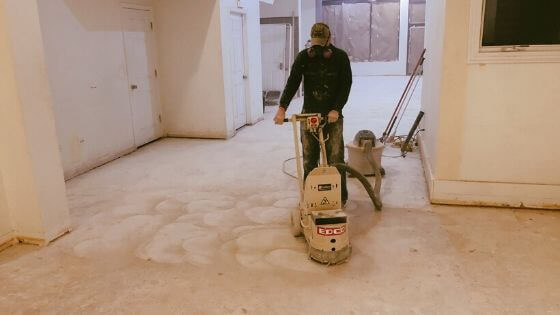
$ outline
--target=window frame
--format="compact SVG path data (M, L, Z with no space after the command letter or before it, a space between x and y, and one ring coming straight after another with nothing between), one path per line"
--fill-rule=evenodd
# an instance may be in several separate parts
M486 0L470 0L470 18L468 52L468 62L473 64L490 63L545 63L560 62L560 45L521 45L499 46L482 46L485 6Z

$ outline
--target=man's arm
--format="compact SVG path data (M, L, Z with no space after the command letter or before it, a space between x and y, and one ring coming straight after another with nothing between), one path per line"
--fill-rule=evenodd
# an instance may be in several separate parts
M294 96L298 89L301 83L303 74L303 68L302 59L301 55L298 55L293 65L292 66L290 74L285 88L280 99L280 107L287 109Z
M341 59L340 83L337 95L335 99L335 103L333 105L333 110L336 110L340 114L343 108L347 102L350 92L352 84L352 72L349 59L345 52Z

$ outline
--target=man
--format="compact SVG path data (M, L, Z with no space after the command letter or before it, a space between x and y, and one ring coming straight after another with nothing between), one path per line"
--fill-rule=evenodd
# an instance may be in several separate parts
M280 106L274 120L276 124L282 124L286 115L286 110L298 89L303 77L304 85L304 101L302 113L318 113L327 118L328 123L323 131L328 139L326 143L327 159L329 164L344 163L343 119L342 110L346 103L349 95L352 83L352 76L349 58L344 51L335 47L330 43L331 33L327 24L317 22L311 29L311 47L300 52L295 60L286 86L280 100ZM316 138L302 127L302 134L301 138L303 150L304 178L319 164L320 148ZM346 173L341 173L342 201L344 205L348 197L346 182Z

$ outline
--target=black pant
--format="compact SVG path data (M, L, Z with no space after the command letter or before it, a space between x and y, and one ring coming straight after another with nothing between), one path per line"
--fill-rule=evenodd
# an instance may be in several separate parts
M323 132L326 142L326 149L327 161L329 165L337 163L344 163L345 154L343 134L343 120L341 117L336 123L329 123L323 128ZM313 135L313 133L306 130L305 123L301 123L301 139L303 150L304 180L306 179L308 174L315 168L318 166L320 157L320 145L317 139L318 135ZM340 172L341 174L341 187L342 201L344 202L348 199L348 195L346 183L346 172Z

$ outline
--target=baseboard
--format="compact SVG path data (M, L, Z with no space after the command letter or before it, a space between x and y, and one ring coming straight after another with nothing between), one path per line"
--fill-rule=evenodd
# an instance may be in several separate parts
M0 239L0 251L2 251L10 247L20 243L41 246L45 246L46 244L45 240L32 237L19 236L15 236L12 232L1 238Z
M60 228L55 232L51 233L47 235L45 244L43 245L47 245L52 242L71 232L71 228L68 226L71 224L67 223L64 227Z
M64 170L64 177L66 181L83 174L88 172L96 168L104 165L121 157L129 154L137 150L136 146L120 151L116 153L107 155L93 162L68 170Z
M198 139L219 140L224 140L232 137L227 134L223 135L223 134L218 135L197 133L180 134L178 133L168 133L166 137L169 138L179 138L194 139Z
M264 116L265 115L261 116L254 120L249 123L250 126L255 125L260 122L264 120Z
M1 236L0 237L0 251L2 251L12 246L17 243L17 239L14 238L13 232L9 232Z
M431 202L435 204L465 205L472 206L486 206L516 208L553 209L560 209L560 185L541 185L529 184L507 183L464 181L434 180L432 194L430 198Z
M550 209L555 210L560 209L560 185L555 185L489 182L473 181L448 180L436 179L432 171L430 162L426 154L426 148L420 136L419 140L420 148L420 152L431 203L436 204L470 206L483 206L517 208Z
M36 235L19 235L15 232L10 232L0 237L0 251L4 250L18 243L40 246L40 247L45 246L63 236L66 234L71 232L71 228L65 228L60 231L54 234L48 238L49 240L43 238Z
M26 236L16 236L14 239L19 243L26 244L30 245L45 246L49 243L48 242L41 238L30 237Z

